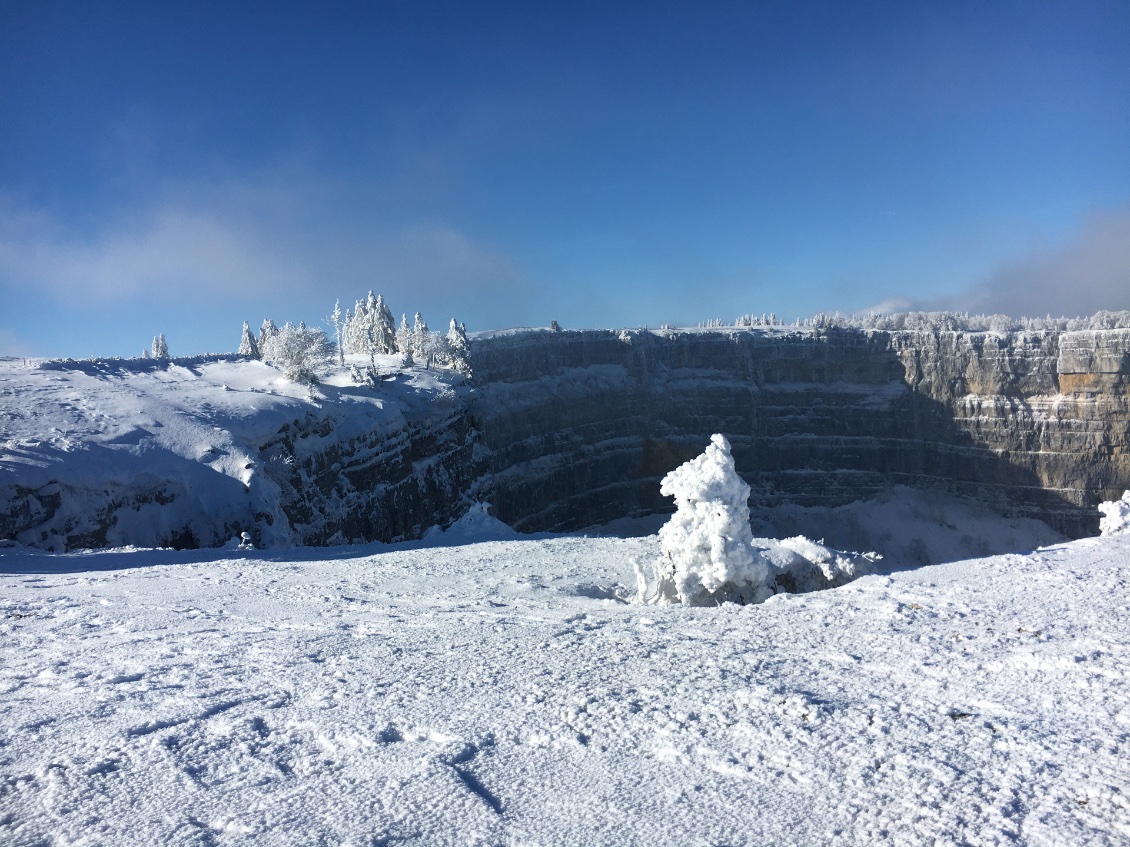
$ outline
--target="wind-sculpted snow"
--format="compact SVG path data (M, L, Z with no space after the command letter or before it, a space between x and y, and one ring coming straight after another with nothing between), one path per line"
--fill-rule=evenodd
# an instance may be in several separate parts
M0 550L0 639L0 843L14 847L48 844L210 844L627 845L916 845L920 844L1123 845L1130 839L1130 616L1130 536L1083 540L1038 551L861 579L834 591L774 597L763 605L708 608L630 605L631 559L657 556L658 539L546 537L445 547L443 534L433 543L278 554L117 550L57 556Z

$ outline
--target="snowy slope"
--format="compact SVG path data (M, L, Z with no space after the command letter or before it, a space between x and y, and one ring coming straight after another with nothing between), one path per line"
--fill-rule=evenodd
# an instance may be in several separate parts
M299 844L781 845L934 844L1116 845L1130 841L1129 536L1086 540L1016 555L872 577L824 593L776 597L760 607L645 607L621 602L633 581L631 560L655 555L657 539L537 537L443 546L475 532L467 526L414 545L244 554L131 550L64 555L0 551L0 841L6 845ZM479 529L505 533L478 514Z
M164 361L120 359L95 361L0 359L0 537L54 551L131 544L150 546L221 546L242 531L252 531L261 547L323 542L348 522L349 512L380 512L382 488L411 474L411 441L434 428L441 432L428 447L436 461L460 434L451 419L452 397L464 389L463 378L449 371L394 368L393 357L378 357L387 380L375 387L352 385L347 369L338 369L315 391L286 379L267 363L229 355ZM316 476L329 455L338 461L329 486ZM302 518L317 510L317 520Z

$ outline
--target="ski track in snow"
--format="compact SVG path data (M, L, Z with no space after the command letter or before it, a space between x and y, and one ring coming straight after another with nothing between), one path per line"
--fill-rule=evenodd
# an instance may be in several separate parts
M633 558L655 555L655 536L641 539L534 538L471 544L250 553L116 551L60 556L0 551L0 842L7 845L452 844L628 845L935 844L1116 845L1130 843L1130 697L1126 686L1130 536L1087 540L1036 551L862 579L838 590L780 597L756 607L647 607L625 603Z

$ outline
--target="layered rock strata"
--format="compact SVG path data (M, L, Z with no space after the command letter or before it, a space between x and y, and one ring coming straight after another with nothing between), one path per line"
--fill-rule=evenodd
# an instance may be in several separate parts
M523 530L571 530L615 517L669 508L658 495L658 481L669 469L698 453L714 431L730 438L737 466L754 489L753 501L768 505L787 500L804 505L836 505L872 496L891 484L938 485L985 500L1005 514L1039 518L1071 536L1095 532L1098 502L1118 495L1129 484L1127 376L1130 371L1130 330L1057 333L871 332L831 329L815 331L755 330L668 332L535 332L478 339L473 352L478 393L473 401L480 442L476 472L478 496L491 499L501 519Z

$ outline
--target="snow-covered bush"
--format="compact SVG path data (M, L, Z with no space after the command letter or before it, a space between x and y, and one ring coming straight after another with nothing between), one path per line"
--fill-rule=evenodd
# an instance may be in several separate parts
M170 358L168 346L164 333L161 333L154 337L152 344L152 358L159 360L166 360Z
M753 545L757 554L769 563L773 575L772 586L774 593L805 593L839 586L874 571L875 565L882 557L875 552L857 553L832 549L801 535L780 540L768 539L755 539Z
M675 497L677 511L660 530L661 556L654 564L655 584L650 586L646 577L639 571L641 599L647 602L679 602L697 605L713 605L723 601L760 602L771 595L769 565L753 550L748 507L749 487L737 474L727 438L716 433L704 453L667 474L661 482L661 494Z
M308 329L303 323L297 328L288 323L272 335L268 335L265 341L261 342L260 350L263 360L279 367L286 378L298 383L314 384L331 369L335 355L334 346L322 329Z
M1120 500L1103 502L1097 507L1103 516L1100 520L1100 532L1102 536L1110 536L1130 532L1130 491L1126 491Z
M670 472L661 482L661 493L675 497L677 511L660 530L661 556L652 563L650 576L637 561L637 600L655 604L717 605L722 602L760 603L777 593L800 593L838 586L871 572L880 556L875 553L854 553L830 549L801 535L783 540L754 539L750 528L748 501L750 490L737 473L726 437L717 433L703 454Z

